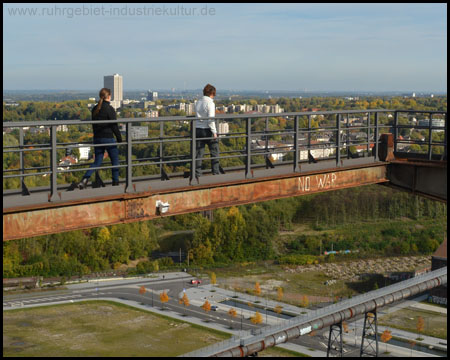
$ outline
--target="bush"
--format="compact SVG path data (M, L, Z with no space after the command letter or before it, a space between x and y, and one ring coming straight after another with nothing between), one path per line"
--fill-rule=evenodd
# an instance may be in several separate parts
M310 255L291 254L291 255L282 256L278 259L278 263L284 265L308 265L313 264L316 259L316 256Z
M173 259L169 257L164 257L157 260L160 268L166 267L170 267L174 265Z
M143 261L138 263L136 268L136 272L139 274L155 272L159 270L159 265L157 260L153 261Z

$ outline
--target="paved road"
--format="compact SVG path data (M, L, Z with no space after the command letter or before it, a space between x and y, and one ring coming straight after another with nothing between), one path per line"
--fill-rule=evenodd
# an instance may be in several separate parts
M116 300L155 312L178 318L223 331L238 334L240 330L249 330L261 326L252 324L248 318L255 312L236 308L238 316L231 320L227 313L230 307L219 303L226 298L232 298L234 293L208 284L207 279L200 286L189 284L194 277L184 272L162 274L149 278L122 279L90 281L86 283L67 285L65 290L49 291L38 293L7 295L3 297L3 310L25 307L47 305L93 299L107 299ZM329 328L319 332L314 336L303 336L281 346L316 357L326 356ZM355 331L349 335L344 335L345 345L344 356L359 356L360 337L355 346ZM349 329L356 329L356 337L362 333L363 322L364 316L360 316L353 321L349 323ZM383 308L380 312L391 312L418 302L407 300L398 303L394 306ZM199 307L204 303L206 297L211 303L219 306L218 310L207 313ZM405 355L405 350L394 346L390 346L391 356L410 356L410 351ZM282 303L284 310L300 315L305 309ZM191 305L186 307L178 303L178 299L182 294L184 290L187 294ZM262 309L265 324L278 324L281 320L265 314ZM163 306L158 295L164 290L168 293L170 300ZM239 299L245 301L255 301L256 297L245 294L239 294ZM402 336L415 336L408 333L402 334L394 328L393 335ZM433 344L443 340L431 338L423 341ZM274 307L277 303L273 301L267 301L268 307ZM138 293L142 285L147 291L143 294ZM265 301L261 301L260 305L265 305ZM385 330L379 325L379 331ZM380 350L380 356L385 356Z

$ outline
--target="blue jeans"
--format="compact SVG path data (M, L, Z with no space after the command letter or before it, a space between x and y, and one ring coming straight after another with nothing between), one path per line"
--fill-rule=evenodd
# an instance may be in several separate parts
M115 165L119 165L119 155L118 148L115 144L110 146L101 146L95 147L95 162L89 167L100 167L102 163L105 150L107 151L110 158L113 166ZM113 138L94 138L94 144L116 143L116 140ZM119 181L119 168L112 168L112 178L115 183ZM89 179L92 174L95 170L87 170L83 178Z

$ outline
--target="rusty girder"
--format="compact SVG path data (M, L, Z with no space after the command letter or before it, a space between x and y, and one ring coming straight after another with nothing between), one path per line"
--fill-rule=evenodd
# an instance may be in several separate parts
M163 216L175 215L276 199L377 183L387 182L386 173L386 163L375 163L357 168L335 168L320 172L311 173L286 175L282 177L269 177L257 179L251 179L205 186L197 186L186 188L160 191L118 195L113 197L92 198L89 202L83 201L43 205L39 207L35 206L28 208L11 208L3 213L3 241L94 227L145 220L149 220ZM170 204L167 213L160 214L157 207L157 201Z

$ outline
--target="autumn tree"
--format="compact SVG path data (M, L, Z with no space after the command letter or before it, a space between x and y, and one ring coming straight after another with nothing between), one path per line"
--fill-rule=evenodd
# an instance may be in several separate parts
M236 317L237 315L237 313L235 309L233 308L232 308L228 311L228 315L230 316L230 330L232 327L232 318Z
M204 304L201 306L204 310L205 312L209 312L211 309L211 305L207 299Z
M305 308L308 307L309 303L309 300L307 296L305 294L302 298L300 305L300 306Z
M257 324L259 324L263 322L263 318L261 314L257 311L256 311L254 315L250 319L252 323L256 325Z
M169 301L169 298L166 292L164 290L161 294L160 292L160 300L162 304L162 310L164 310L164 303Z
M211 284L215 285L216 283L216 275L213 271L211 274Z
M348 333L349 332L348 327L348 326L347 322L343 321L342 324L343 329L345 333Z
M139 290L139 292L141 295L145 294L146 290L144 285L142 285Z
M184 292L182 297L179 299L179 303L184 305L184 315L186 315L185 310L186 312L186 307L190 305L189 302L189 300L187 296L186 292Z
M204 304L200 307L207 313L211 310L211 305L207 299L206 299Z
M391 331L387 329L382 333L382 334L380 338L382 342L386 343L386 354L387 352L387 342L392 338Z
M278 287L277 290L277 300L280 301L282 300L283 296L283 289L280 287Z
M420 335L421 333L424 329L424 320L420 315L417 320L416 328L419 333Z
M259 282L256 282L255 285L254 293L257 295L260 295L261 294L261 290Z

